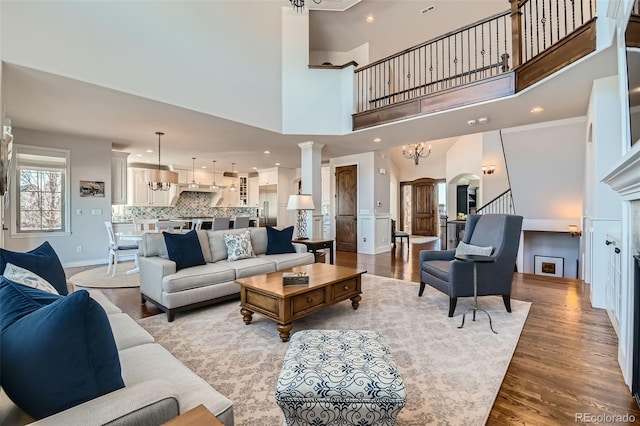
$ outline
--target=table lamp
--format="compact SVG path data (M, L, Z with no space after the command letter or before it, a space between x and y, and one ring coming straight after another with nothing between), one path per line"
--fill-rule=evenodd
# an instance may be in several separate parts
M294 195L290 195L287 206L287 210L297 210L297 239L300 240L308 239L306 232L307 223L306 218L306 210L315 210L312 196L307 194L296 194Z

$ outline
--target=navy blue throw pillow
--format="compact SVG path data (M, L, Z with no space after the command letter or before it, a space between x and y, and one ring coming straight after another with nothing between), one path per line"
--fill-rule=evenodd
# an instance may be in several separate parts
M171 233L163 232L164 239L167 249L169 259L176 263L176 271L188 267L206 264L196 230L192 230L184 234Z
M13 402L28 414L37 419L43 418L124 387L118 353L110 325L104 309L94 300L90 298L87 290L79 290L66 297L59 297L51 303L37 308L38 301L29 302L29 296L19 284L4 279L0 288L0 322L3 326L0 336L0 355L1 385ZM20 309L26 310L24 315L17 314ZM4 318L7 313L11 318Z
M65 273L58 257L56 253L49 243L45 241L38 247L28 252L15 252L4 249L0 249L0 270L3 274L7 263L11 263L15 265L28 270L42 277L56 289L60 295L67 295L68 293Z
M274 254L295 253L296 251L292 243L292 238L294 229L294 225L280 230L267 226L267 246L266 253L267 255Z

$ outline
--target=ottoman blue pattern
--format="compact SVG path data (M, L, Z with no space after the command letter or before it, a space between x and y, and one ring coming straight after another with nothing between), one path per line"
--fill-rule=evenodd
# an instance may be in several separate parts
M397 415L407 402L404 384L384 339L379 332L359 330L306 330L295 333L291 338L279 378L275 395L278 404L284 412L286 426L309 425L343 425L374 426L393 425Z

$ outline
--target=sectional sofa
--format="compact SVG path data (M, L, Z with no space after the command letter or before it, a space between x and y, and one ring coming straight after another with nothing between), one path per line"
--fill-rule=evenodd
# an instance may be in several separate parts
M240 286L235 283L235 279L283 270L298 266L315 263L314 253L308 253L306 245L292 243L294 252L271 254L273 245L273 229L269 230L269 236L265 227L251 227L243 229L218 231L200 230L197 233L205 263L177 270L175 261L170 260L163 235L156 233L145 233L139 247L139 258L141 299L142 303L149 301L167 313L168 321L173 321L177 312L239 297ZM228 250L224 234L238 235L249 230L251 244L255 257L229 261ZM287 244L292 244L290 238Z

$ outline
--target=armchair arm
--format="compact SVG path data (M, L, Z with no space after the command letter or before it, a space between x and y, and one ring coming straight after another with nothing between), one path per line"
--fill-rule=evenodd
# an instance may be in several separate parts
M306 253L308 250L306 245L305 244L297 243L292 243L293 246L297 254L298 253Z
M419 254L419 260L421 265L424 261L433 260L454 260L455 256L455 250L422 250Z
M152 380L145 382L125 387L68 409L30 424L34 426L64 426L81 423L85 426L99 426L109 424L114 424L122 426L129 425L143 426L163 423L179 415L179 407L178 396L170 384L162 380Z

